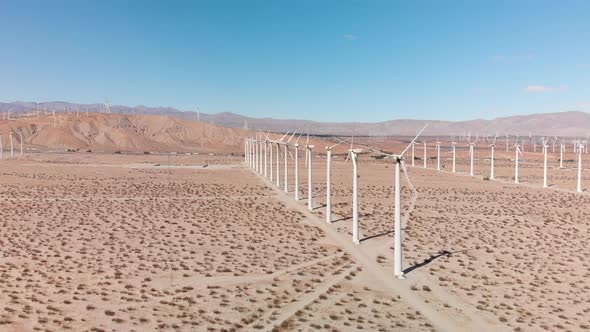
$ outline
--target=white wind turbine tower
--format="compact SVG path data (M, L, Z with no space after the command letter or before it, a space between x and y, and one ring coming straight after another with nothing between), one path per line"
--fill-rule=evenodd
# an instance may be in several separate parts
M275 143L276 142L269 137L270 131L266 134L266 141L268 145L268 177L271 183L273 183L273 166L274 168L273 159L273 143Z
M253 170L255 166L255 140L254 138L250 138L249 141L249 147L250 157L249 155L250 162L250 166Z
M563 163L563 154L565 151L565 145L562 139L560 146L560 168L564 168Z
M20 140L20 155L22 158L23 154L23 135L22 128L19 132Z
M415 189L410 181L403 156L410 147L426 128L428 124L422 128L422 129L411 142L400 154L396 155L387 154L375 149L370 149L385 155L392 156L396 161L394 187L395 197L394 230L394 273L397 278L404 279L405 277L402 268L402 236L401 213L401 193L400 172L400 168L403 168L406 179L412 190L415 194Z
M506 133L505 136L506 152L508 152L509 148L508 135L508 133Z
M572 147L575 154L577 151L577 144L578 144L576 139L575 139L573 140L572 141Z
M249 139L250 138L246 137L244 143L244 163L249 166Z
M581 183L582 162L582 153L584 146L581 144L579 144L578 147L578 165L577 184L577 192L582 192Z
M440 165L440 148L441 142L437 139L436 145L437 155L437 171L439 171L441 170Z
M258 156L257 150L258 152L257 145L257 140L256 135L255 135L252 140L252 159L253 163L252 168L256 173L257 169L258 161L257 154Z
M490 180L493 180L494 178L494 150L497 137L498 136L494 137L493 143L490 145L491 149L491 154L490 163L491 167L490 172Z
M10 150L10 157L12 158L14 156L13 149L13 134L12 129L9 134Z
M255 136L251 138L250 139L250 158L251 160L250 165L253 170L255 169L256 162L255 143Z
M250 138L248 140L248 163L250 167L251 168L252 168L254 164L253 161L253 140L254 139Z
M307 141L305 146L306 150L306 166L308 169L308 210L312 211L313 209L313 195L312 172L312 150L315 146L309 144L309 129L308 132Z
M2 135L2 131L0 131L0 159L3 159L3 148Z
M470 176L474 176L474 145L477 141L477 138L474 142L469 141L469 147L470 165Z
M294 145L295 149L295 188L294 186L295 194L295 201L299 201L300 198L299 193L299 169L298 154L299 146L300 146L298 142L301 137L301 132L300 134L296 141Z
M280 143L278 142L276 142L276 179L275 177L276 182L276 186L280 188ZM288 133L283 136L283 138L288 134Z
M281 143L284 139L289 133L288 131L287 133L285 133L281 139L277 141L275 141L276 145L276 186L280 188L280 147Z
M257 171L259 174L263 174L263 165L262 146L263 141L262 143L261 133L259 132L257 136L258 136L257 141L257 153L258 157L257 162Z
M331 146L326 146L326 158L327 162L326 179L326 221L329 225L332 221L331 198L331 163L332 149L338 145L347 141L348 140L340 140L340 142L335 144Z
M269 133L265 134L266 138L263 142L264 146L264 177L267 178L268 178L268 154L267 147L269 142L268 139L268 134Z
M411 147L412 147L412 165L414 168L415 164L415 143L413 143Z
M357 149L353 148L353 143L351 140L351 147L348 154L347 159L352 159L353 165L353 224L352 235L353 243L360 244L360 230L358 216L358 153L362 152L362 149Z
M251 168L255 167L254 166L253 144L253 138L249 137L251 138L248 138L248 163L250 167Z
M456 146L457 142L455 142L455 138L453 136L451 144L453 149L453 173L457 172L456 171L455 165L456 153Z
M259 174L263 175L263 160L264 162L263 153L263 146L264 142L262 138L262 133L260 130L259 137L259 147L258 145L259 151Z
M518 137L517 135L517 140L515 146L515 183L519 184L518 172L519 154L522 155L522 153L518 144Z
M258 140L257 134L256 133L256 137L253 142L254 142L254 171L257 172L258 172L258 165L259 165L258 161L259 157Z
M290 142L293 137L296 133L294 130L291 136L286 142L282 143L284 146L284 189L285 193L288 193L288 158L290 153L288 149L289 142Z
M547 178L547 161L548 149L548 145L544 137L542 139L541 137L544 158L543 167L543 188L547 188L548 187Z
M423 168L426 168L427 166L427 152L426 141L423 141Z
M248 155L248 139L246 138L244 142L244 163L246 163L247 165Z

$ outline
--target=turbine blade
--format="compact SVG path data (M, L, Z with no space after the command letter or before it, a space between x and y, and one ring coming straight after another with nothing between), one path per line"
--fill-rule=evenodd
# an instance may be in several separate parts
M430 123L426 123L426 124L418 133L410 143L399 155L399 157L402 157L405 153L410 147L417 139L419 137L429 124Z
M302 133L300 133L295 143L296 144L298 144L298 142L302 135Z
M340 141L340 142L337 143L331 146L328 147L333 148L343 143L346 143L351 139L349 138L345 140L343 140L337 137L335 137L336 139Z
M283 135L283 137L278 141L281 141L290 133L288 132Z
M296 133L296 129L292 134L290 138L288 139L286 143L289 143Z

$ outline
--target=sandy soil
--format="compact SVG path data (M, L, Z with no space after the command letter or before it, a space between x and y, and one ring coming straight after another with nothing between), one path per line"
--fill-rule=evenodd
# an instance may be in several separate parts
M589 225L587 208L590 198L586 193L575 193L576 165L573 161L565 162L565 169L559 169L559 154L549 154L549 189L542 189L542 154L527 152L521 160L520 185L513 184L514 161L509 159L515 152L496 151L495 170L497 181L484 181L489 174L489 149L476 150L475 177L470 177L467 151L457 151L457 174L451 174L451 150L441 152L443 172L436 171L436 151L428 148L427 169L423 169L422 150L416 148L416 167L408 168L417 192L416 205L405 226L405 266L408 279L431 289L432 301L452 306L467 302L479 312L491 313L501 323L515 330L585 330L590 328L590 299L588 295L590 268L586 258L590 252L587 248ZM359 159L359 189L361 232L366 239L360 247L371 245L381 249L377 259L385 265L392 265L393 186L393 161L373 160L368 154ZM347 237L351 236L352 165L337 158L332 163L332 198L335 226ZM325 160L318 158L314 161L314 212L324 219L325 191ZM307 173L304 167L300 188L302 199L307 200ZM403 191L404 211L408 211L411 193L406 185ZM590 184L590 172L584 170L583 183ZM398 144L387 147L394 151L399 148ZM571 153L563 159L576 159Z
M2 226L0 230L0 329L9 331L60 330L122 331L174 330L183 331L222 330L408 330L464 330L582 330L590 328L589 267L587 261L588 213L586 208L590 195L563 191L575 189L575 171L552 169L553 188L540 189L542 172L536 155L526 156L521 170L523 185L510 184L511 162L500 153L496 162L498 181L482 180L489 163L482 155L476 164L477 178L416 167L408 169L417 191L414 202L407 186L403 191L405 234L404 248L406 281L392 277L393 165L389 160L375 160L367 155L360 156L360 217L364 239L360 245L352 244L350 231L352 166L340 156L334 159L332 172L334 224L325 225L325 158L313 158L314 212L306 211L307 173L300 159L301 202L293 201L294 167L290 159L290 193L286 193L241 164L242 157L208 156L101 155L79 154L42 154L0 162L0 206ZM459 157L458 171L468 170L466 155ZM445 171L451 162L444 160Z

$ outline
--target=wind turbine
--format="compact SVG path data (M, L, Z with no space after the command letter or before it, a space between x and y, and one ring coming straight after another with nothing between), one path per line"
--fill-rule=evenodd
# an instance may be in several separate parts
M284 189L285 193L288 193L288 161L289 153L290 153L288 149L289 143L293 137L296 133L294 130L291 136L286 142L282 143L284 146L284 160L285 158L284 167Z
M577 192L582 192L581 183L582 162L582 153L584 146L581 144L579 144L578 147L578 165L577 184Z
M264 177L267 178L268 176L268 154L267 147L269 142L268 141L268 134L265 134L266 138L263 142L264 146Z
M455 173L456 172L455 165L456 152L455 152L457 141L456 143L454 137L453 140L451 143L453 146L453 173Z
M494 178L494 150L497 137L497 135L494 139L492 144L490 144L491 150L491 154L490 163L491 167L490 172L490 179L493 180Z
M400 172L400 168L403 168L406 179L411 188L413 193L415 193L415 189L410 181L407 170L405 166L405 158L403 157L405 153L426 128L428 125L427 123L414 138L408 146L399 154L394 155L385 153L375 149L370 149L372 150L388 156L393 157L396 163L395 172L394 188L395 196L394 228L394 274L397 278L404 279L405 277L402 268L402 238L401 215L401 195Z
M254 157L255 155L254 162L255 163L254 168L255 172L258 173L259 163L259 157L258 138L258 134L256 134L256 137L254 141Z
M474 176L474 145L477 141L477 138L474 142L469 141L469 147L470 165L470 175L473 176Z
M245 140L245 162L250 168L250 139L248 136Z
M247 137L244 141L244 163L246 163L247 165L248 157L248 140Z
M299 201L300 198L299 193L299 171L298 152L299 146L300 146L298 142L301 137L301 132L300 134L296 141L294 145L295 149L295 189L294 187L295 193L295 201Z
M563 154L565 151L565 145L562 139L560 146L560 168L564 168L563 163Z
M327 154L326 158L327 162L326 181L326 221L329 225L332 221L331 204L331 163L332 149L338 145L347 141L348 140L340 140L340 142L330 146L326 146L326 150Z
M276 150L276 186L280 188L280 144L289 133L288 131L287 133L285 133L281 139L277 141L275 141L277 149Z
M547 162L548 146L544 137L542 139L541 137L544 158L543 167L543 188L547 188L548 187L547 180Z
M250 141L250 158L251 168L254 169L255 167L255 138L251 138Z
M2 135L2 131L0 131L0 159L3 159L3 148Z
M305 147L306 149L306 166L308 169L308 210L311 211L313 210L313 195L312 172L312 150L315 146L309 144L309 128L308 130L307 139Z
M349 155L352 160L353 164L353 228L352 233L353 243L360 244L360 231L358 217L358 153L362 152L362 149L353 149L351 141L351 147L349 150Z
M506 137L505 141L506 145L506 151L507 153L509 149L508 134L509 133L506 133L505 137Z
M19 132L20 140L20 155L22 158L23 154L23 135L22 128Z
M263 144L264 142L262 138L262 132L260 132L259 137L259 147L258 145L259 151L259 174L262 175L263 173L263 160L264 162L263 155Z
M414 168L415 164L415 143L413 143L412 146L412 165Z
M423 155L424 153L423 160L423 168L425 168L426 170L427 164L427 160L426 141L423 141Z
M273 180L273 141L269 139L269 175L270 181L272 184Z
M12 158L14 156L13 145L13 131L11 130L9 134L10 150L10 157Z
M276 182L276 186L280 188L280 143L276 142ZM285 136L287 135L286 133Z
M437 137L436 147L437 151L437 171L440 171L440 146L441 142L440 142Z
M518 144L518 137L517 135L517 140L515 146L515 183L519 184L518 174L518 170L519 154L522 155L522 153Z

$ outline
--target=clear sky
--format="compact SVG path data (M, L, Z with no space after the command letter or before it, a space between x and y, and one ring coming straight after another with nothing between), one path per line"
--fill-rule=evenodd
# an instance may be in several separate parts
M0 101L43 101L62 100L81 103L100 102L107 96L112 104L162 106L213 113L228 111L256 117L301 118L324 121L379 121L402 118L465 120L519 114L573 110L590 111L590 1L468 1L320 0L102 1L53 1L1 0L0 5Z

